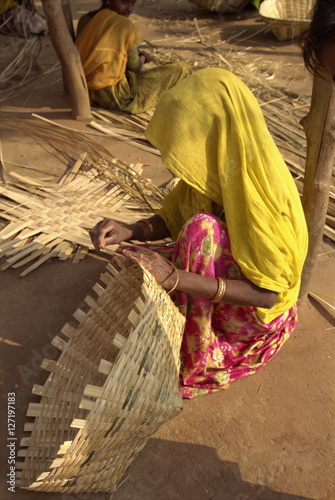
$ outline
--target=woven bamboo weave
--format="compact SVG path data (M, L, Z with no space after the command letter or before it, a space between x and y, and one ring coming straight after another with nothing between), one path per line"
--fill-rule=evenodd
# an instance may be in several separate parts
M6 261L1 267L1 271L10 268L19 268L25 266L20 276L26 275L47 260L54 257L64 260L71 257L75 263L84 258L88 251L92 246L88 231L100 220L105 217L125 223L149 216L147 211L143 210L144 205L142 199L135 199L124 187L113 181L100 175L96 169L92 168L85 172L71 172L60 183L54 184L49 183L39 184L29 179L17 176L16 183L0 184L0 216L10 222L0 233L0 257L5 257ZM102 251L108 254L114 249L110 247Z
M85 300L89 307L88 311L78 310L73 314L78 323L76 328L67 324L53 342L61 351L58 361L44 360L41 366L51 372L44 386L34 386L33 393L41 396L40 403L30 403L26 416L35 418L34 423L27 423L25 429L27 436L22 438L18 457L25 460L17 463L19 487L38 491L75 493L80 492L113 492L124 475L132 461L158 427L182 411L182 401L179 388L179 356L184 319L167 294L148 272L130 259L122 259L117 266L109 264L99 283L92 288L96 299L89 295Z
M299 37L308 27L310 23L315 0L301 0L297 1L287 0L264 0L260 6L259 12L262 17L278 40L282 41Z
M190 2L195 4L207 10L215 12L230 13L240 13L249 2L251 0L189 0Z

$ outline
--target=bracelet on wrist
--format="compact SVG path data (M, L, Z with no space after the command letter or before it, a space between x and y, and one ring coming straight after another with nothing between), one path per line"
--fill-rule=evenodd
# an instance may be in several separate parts
M172 270L163 280L158 283L166 289L163 284L164 282L170 278L175 274L176 274L176 279L175 283L172 288L168 291L166 290L168 294L171 294L177 287L179 283L180 276L178 272L178 270L172 262L168 261L167 261L171 266Z
M220 303L223 298L225 294L226 290L226 286L227 284L225 279L221 278L216 278L218 282L218 286L217 291L211 302L216 303Z
M152 225L149 221L145 219L142 219L137 222L139 222L146 226L145 227L146 229L143 237L143 241L149 241L152 236L154 229Z
M176 273L176 281L174 285L167 293L170 294L176 289L179 283L179 277L180 279L178 271L174 266L174 269Z

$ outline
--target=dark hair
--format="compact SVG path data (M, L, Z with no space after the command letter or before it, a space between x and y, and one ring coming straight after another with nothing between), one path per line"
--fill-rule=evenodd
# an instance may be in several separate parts
M300 45L302 49L302 53L305 65L309 72L316 76L320 76L321 66L319 55L322 48L329 42L335 39L335 0L316 0L313 11L312 21L309 28L304 32L300 41Z

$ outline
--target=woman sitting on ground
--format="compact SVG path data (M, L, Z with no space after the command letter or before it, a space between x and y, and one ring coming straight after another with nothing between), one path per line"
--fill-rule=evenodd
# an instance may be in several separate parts
M309 29L304 33L301 44L306 68L313 74L318 76L325 71L329 73L335 82L335 4L334 0L317 0L315 4L311 23Z
M161 209L152 217L129 225L122 225L108 219L101 220L90 232L95 249L128 240L157 241L171 236L175 244L156 246L154 251L148 248L123 247L123 252L134 257L168 290L174 289L172 297L186 317L182 346L181 392L184 398L191 398L227 387L233 381L256 372L274 356L289 337L297 322L297 300L303 263L307 252L307 230L299 196L294 181L270 135L257 100L250 91L236 76L225 70L212 68L200 70L166 93L158 105L146 132L147 139L160 150L163 162L171 172L181 179L175 188L164 198Z
M101 8L85 15L79 20L78 25L76 45L81 58L84 72L87 82L91 104L109 109L117 109L134 114L138 114L155 108L161 96L168 90L191 73L189 66L183 62L168 63L142 72L143 65L152 61L151 55L138 49L137 45L140 39L139 33L134 25L128 18L133 11L136 0L103 0Z

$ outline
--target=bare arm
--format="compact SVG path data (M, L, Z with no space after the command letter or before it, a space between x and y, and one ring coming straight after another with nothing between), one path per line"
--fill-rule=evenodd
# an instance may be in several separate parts
M122 225L111 219L104 219L94 226L89 232L93 244L96 250L103 248L108 245L115 244L125 241L133 240L142 241L156 241L164 239L170 236L170 233L163 219L159 215L155 215L147 219L152 226L152 233L150 234L150 238L146 238L148 231L148 227L140 221L133 224L124 224Z
M181 270L173 271L172 265L157 253L146 249L142 249L135 253L125 250L124 253L133 257L148 270L165 289L170 290L175 286L178 275L179 281L176 289L190 294L212 299L216 294L218 287L218 280L216 279ZM139 221L128 225L121 225L110 219L103 219L89 232L96 251L108 245L114 244L133 239L144 242L148 231L148 226ZM226 290L223 301L230 304L268 308L272 308L277 299L277 293L270 290L260 288L248 280L227 280ZM163 219L157 214L147 220L151 223L153 230L149 241L155 241L167 238L170 234Z
M176 289L190 294L207 298L211 300L216 294L218 287L218 279L212 278L181 270L173 271L172 265L161 256L155 252L146 249L142 249L135 254L126 250L123 252L137 259L145 268L149 270L160 284L168 290L174 288L177 281L177 275L179 279ZM226 280L227 285L225 294L223 298L223 302L237 305L267 308L273 307L277 299L277 293L269 290L258 287L248 280Z
M145 63L145 56L143 55L139 55L139 62L137 67L133 68L129 67L128 69L136 74L140 73L140 72L142 68Z
M226 290L224 295L223 302L236 305L250 306L266 308L273 307L277 299L277 293L269 290L260 288L248 280L226 280ZM218 288L218 282L216 278L211 278L180 270L178 270L179 280L178 289L193 295L199 295L211 299L215 296Z

